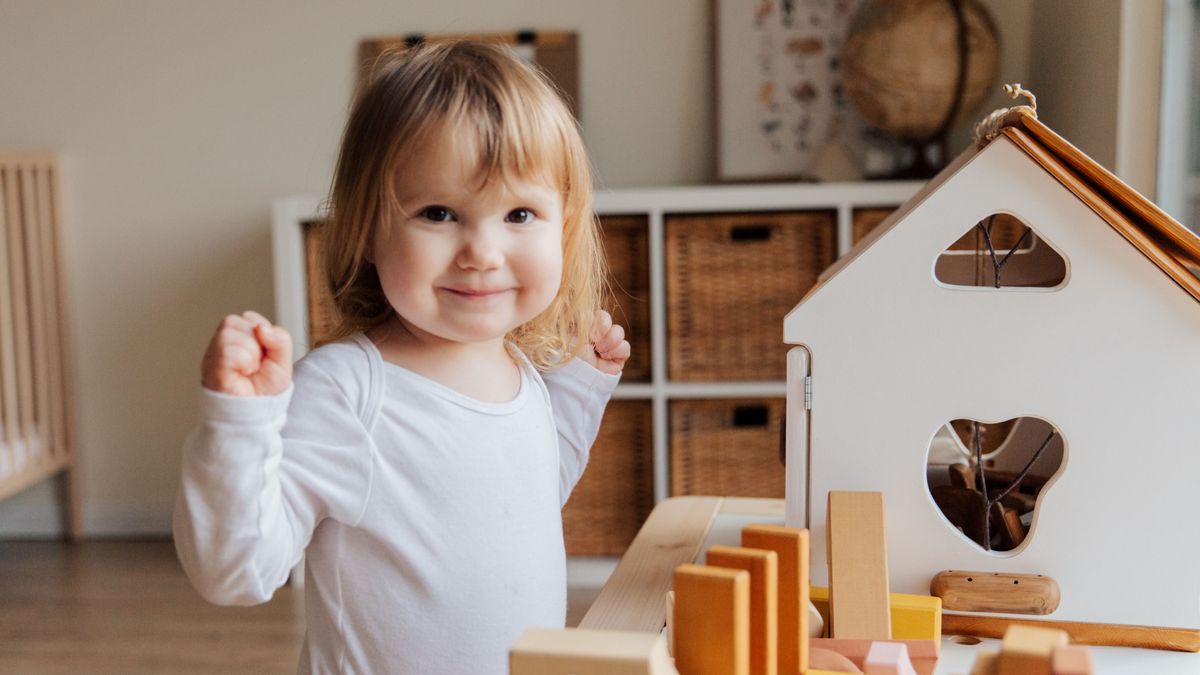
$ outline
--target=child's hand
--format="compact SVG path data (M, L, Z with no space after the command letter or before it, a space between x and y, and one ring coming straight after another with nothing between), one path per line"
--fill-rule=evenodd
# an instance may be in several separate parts
M585 349L581 356L588 363L602 372L615 375L620 373L631 352L630 344L624 339L625 333L622 327L613 323L611 315L607 311L598 310L594 320L589 338L589 349Z
M248 311L240 315L229 315L223 319L209 344L202 361L202 386L213 391L239 396L269 396L278 394L286 390L291 381L292 369L292 340L285 329L273 325L257 312Z

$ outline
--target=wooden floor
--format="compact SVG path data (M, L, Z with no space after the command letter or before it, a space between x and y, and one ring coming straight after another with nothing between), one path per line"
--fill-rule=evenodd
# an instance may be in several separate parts
M169 541L96 541L80 543L0 541L0 674L75 674L294 673L303 636L303 594L290 587L280 588L268 604L246 608L217 607L203 600L188 584ZM575 625L599 589L583 586L569 591L568 624Z
M289 587L281 588L269 604L247 608L220 607L207 603L192 588L181 570L170 541L61 543L0 541L0 673L294 673L304 630L302 594Z

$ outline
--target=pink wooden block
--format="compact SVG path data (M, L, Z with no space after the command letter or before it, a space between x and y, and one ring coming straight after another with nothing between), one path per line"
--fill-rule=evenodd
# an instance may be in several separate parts
M908 654L907 646L903 643L891 642L873 642L864 663L864 675L916 675Z

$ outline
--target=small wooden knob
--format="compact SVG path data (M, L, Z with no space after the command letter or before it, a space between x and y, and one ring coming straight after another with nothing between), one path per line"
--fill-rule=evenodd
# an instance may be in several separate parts
M941 571L932 579L930 594L942 598L943 609L956 611L989 612L1034 615L1045 615L1056 611L1060 600L1059 586L1055 580L1045 575L954 571Z

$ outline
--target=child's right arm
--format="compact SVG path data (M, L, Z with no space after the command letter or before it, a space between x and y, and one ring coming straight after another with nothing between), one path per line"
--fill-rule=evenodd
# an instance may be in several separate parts
M298 363L293 386L290 337L261 316L251 313L225 318L210 343L202 364L201 420L184 445L180 490L174 514L175 543L179 558L192 583L206 599L219 604L254 604L267 601L299 560L317 525L327 516L352 524L359 518L369 490L371 439L361 421L361 406L347 394L345 381L339 382L319 366Z

